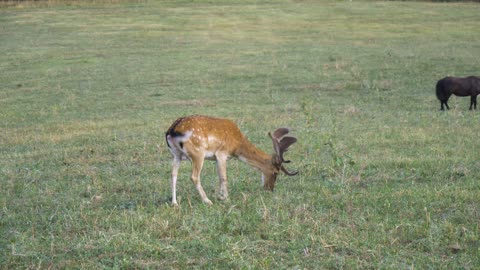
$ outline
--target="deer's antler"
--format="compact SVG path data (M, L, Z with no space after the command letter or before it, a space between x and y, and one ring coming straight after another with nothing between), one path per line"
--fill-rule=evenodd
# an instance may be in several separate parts
M284 160L283 154L288 151L288 147L295 143L298 140L292 136L285 136L291 131L287 128L279 128L273 132L273 134L269 133L269 135L272 140L275 154L272 160L274 161L276 166L277 166L285 173L290 176L297 175L298 171L294 172L290 172L283 167L282 163L289 163L291 160Z

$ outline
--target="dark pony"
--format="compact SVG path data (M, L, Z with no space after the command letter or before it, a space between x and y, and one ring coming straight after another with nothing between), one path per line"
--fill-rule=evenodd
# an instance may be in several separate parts
M480 93L480 78L475 76L464 77L466 78L458 77L446 77L438 81L436 85L436 94L441 103L441 107L440 110L444 110L444 104L448 111L449 107L447 103L450 96L453 94L457 96L471 96L470 110L472 110L472 106L476 110L477 101L477 97Z

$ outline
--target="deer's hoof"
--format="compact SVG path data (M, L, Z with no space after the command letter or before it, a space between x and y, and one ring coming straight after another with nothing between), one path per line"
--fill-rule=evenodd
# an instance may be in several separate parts
M213 204L209 199L205 199L203 202L208 205L213 205Z

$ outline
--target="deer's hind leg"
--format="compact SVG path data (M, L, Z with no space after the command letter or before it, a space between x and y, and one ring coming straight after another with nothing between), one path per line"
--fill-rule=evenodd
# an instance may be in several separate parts
M211 205L212 203L208 198L201 184L200 177L201 171L203 167L204 159L203 154L202 156L198 155L194 156L192 154L191 158L192 164L192 172L191 179L196 188L200 195L204 203Z
M177 205L178 205L176 198L176 191L177 177L181 162L181 157L179 156L174 156L172 164L172 176L171 180L172 200L172 205L176 206Z

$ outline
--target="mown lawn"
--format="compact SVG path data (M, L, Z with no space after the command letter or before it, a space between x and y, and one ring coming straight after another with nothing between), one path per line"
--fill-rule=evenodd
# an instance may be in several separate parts
M446 76L480 75L479 5L475 3L332 1L248 1L98 1L66 2L61 1L0 3L0 198L0 264L2 269L48 268L120 269L478 269L480 262L480 208L479 111L468 111L469 98L451 97L449 112L440 112L434 89L437 80ZM218 183L214 162L206 162L202 175L203 185L214 206L204 206L189 178L191 165L186 161L180 169L178 191L180 207L170 207L171 156L164 141L164 132L176 118L190 114L204 114L233 119L252 142L269 153L273 150L267 133L283 125L291 128L298 141L286 155L293 162L287 167L301 172L295 177L281 176L273 193L262 191L259 172L234 159L228 162L229 201L215 200Z

